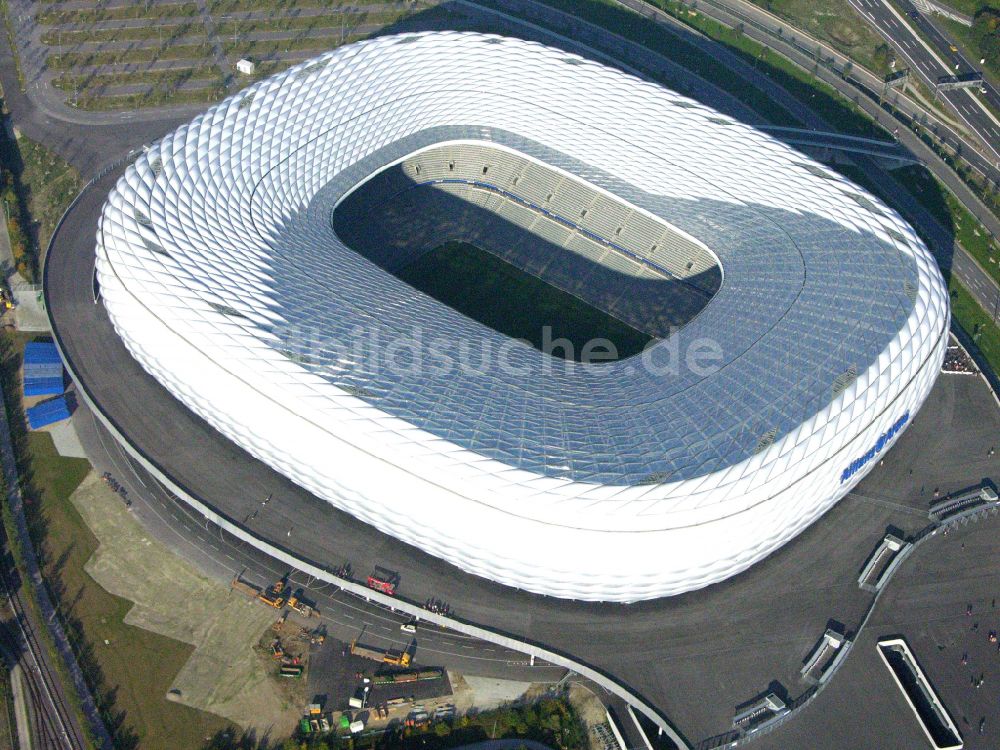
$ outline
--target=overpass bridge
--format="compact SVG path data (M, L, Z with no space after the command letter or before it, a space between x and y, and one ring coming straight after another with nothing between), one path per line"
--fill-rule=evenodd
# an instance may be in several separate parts
M890 141L846 135L833 132L774 126L760 126L759 129L792 146L813 150L822 151L826 150L859 154L896 163L899 166L922 163L916 156L896 141Z

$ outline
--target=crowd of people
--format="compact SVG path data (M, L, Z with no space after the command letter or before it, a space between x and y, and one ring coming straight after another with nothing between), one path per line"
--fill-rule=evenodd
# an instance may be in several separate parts
M960 346L948 346L942 368L942 372L977 374L978 370L968 354Z
M425 601L424 608L434 613L446 615L450 615L450 605L437 599L432 598Z
M121 496L127 508L131 508L132 502L128 497L128 490L110 474L110 472L105 471L102 475L103 481L116 493Z

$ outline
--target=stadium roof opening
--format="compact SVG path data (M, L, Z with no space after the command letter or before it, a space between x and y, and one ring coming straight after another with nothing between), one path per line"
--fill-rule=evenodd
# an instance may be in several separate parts
M722 280L716 257L700 243L665 223L663 219L627 204L614 195L514 151L483 142L451 142L421 150L371 176L339 200L333 214L333 229L344 243L389 272L507 335L521 336L541 350L574 359L599 337L607 339L615 354L624 357L637 353L652 339L665 338L694 317L716 293ZM516 299L456 299L454 280L436 277L447 270L474 277L481 272L507 277L513 268L530 277L523 284L471 285L469 293L515 294ZM454 247L452 243L471 245L491 253L501 263L477 261L476 254ZM564 293L549 294L530 278L538 279ZM453 262L438 262L442 248ZM551 343L561 339L568 342L554 350ZM596 308L603 316L588 314Z

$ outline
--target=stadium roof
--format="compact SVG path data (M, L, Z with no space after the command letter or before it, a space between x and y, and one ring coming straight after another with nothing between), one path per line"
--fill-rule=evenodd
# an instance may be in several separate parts
M816 472L835 478L870 434L896 422L902 397L914 410L926 395L948 319L947 299L936 264L913 230L886 206L847 180L764 134L661 87L559 50L496 36L450 32L380 38L343 48L256 84L158 142L125 175L105 205L97 252L102 295L117 329L135 356L182 400L243 446L330 501L420 544L415 509L395 506L390 478L417 477L428 509L436 497L466 498L521 518L601 531L658 528L733 516ZM641 357L589 366L559 360L510 340L412 288L344 245L331 228L331 213L344 194L377 170L443 141L507 148L588 182L700 241L719 259L722 287L696 318ZM721 564L730 572L763 553L831 502L824 489L822 502L774 507L768 540ZM333 464L321 454L346 445L381 464L375 473ZM686 354L709 344L722 353L716 368L688 367ZM476 373L433 366L442 361L467 361L468 350L487 357ZM419 352L423 367L390 367L389 350ZM438 553L455 560L454 538L438 524ZM379 495L378 510L364 496Z

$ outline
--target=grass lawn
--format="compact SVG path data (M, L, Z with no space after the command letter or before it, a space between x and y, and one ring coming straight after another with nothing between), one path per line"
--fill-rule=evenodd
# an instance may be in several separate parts
M192 18L198 14L197 4L193 2L162 4L137 2L124 5L110 7L57 9L49 8L37 12L35 17L37 22L44 25L71 24L89 24L107 21L144 18L149 19Z
M402 280L464 314L510 337L527 340L536 348L543 350L543 326L551 326L550 341L564 337L573 343L573 356L578 362L584 344L591 339L602 337L613 341L621 358L640 352L651 338L620 321L592 307L578 298L520 270L492 254L467 243L451 242L426 253L397 274Z
M981 8L991 4L988 0L935 0L936 3L954 9L967 15L973 15Z
M97 28L64 30L61 26L49 30L40 35L43 44L59 46L71 46L83 44L97 44L120 41L137 41L157 39L172 42L191 36L201 38L205 36L205 25L197 24L192 20L186 20L176 24L165 24L161 22L152 25L102 29Z
M199 61L208 58L212 53L211 47L205 43L174 45L168 44L160 48L152 47L144 47L116 50L106 50L76 51L50 55L45 63L54 70L72 71L83 66L120 65L131 64L137 65L149 64L159 60L186 60Z
M888 62L893 55L882 39L862 18L847 0L750 0L755 4L786 20L792 25L829 44L865 67L883 74L888 73Z
M29 522L42 569L78 658L110 729L117 734L119 748L142 748L146 750L173 750L202 747L204 738L227 727L225 719L166 700L164 695L194 648L189 645L122 623L133 603L105 592L83 569L98 543L69 499L91 468L86 460L59 456L48 433L26 431L19 407L17 369L26 343L37 337L29 334L5 334L0 334L0 374L12 410L11 419Z
M922 166L910 166L893 173L903 186L933 215L945 226L951 228L957 240L987 271L996 280L1000 283L1000 244L990 238L985 229L951 192Z
M124 740L133 736L144 750L200 747L206 737L226 727L224 719L169 701L164 697L173 680L193 650L192 646L122 623L133 603L109 594L84 572L84 566L95 550L98 543L68 498L90 470L87 460L59 457L48 433L32 433L28 436L32 473L45 540L42 546L45 576L60 600L62 614L77 648L91 684L101 685L102 702L115 723L120 723Z
M961 284L953 279L948 283L951 296L952 316L973 339L989 363L995 373L1000 373L1000 327L993 323L990 316Z
M93 111L102 111L185 104L208 104L217 101L225 95L224 87L209 82L204 87L180 90L172 89L167 90L155 89L142 93L123 95L113 95L91 94L80 96L76 102L79 109Z
M329 29L329 35L293 37L282 39L271 39L256 41L249 39L234 41L227 41L222 44L223 51L227 55L249 55L259 59L296 51L316 51L316 55L323 51L328 51L343 44L347 44L367 38L369 34L353 34L345 32L341 37L340 28Z
M223 76L221 69L214 65L204 65L197 67L174 68L166 70L116 72L100 74L92 73L81 75L64 73L53 80L53 86L64 91L77 92L81 95L100 91L104 87L135 84L147 84L152 86L171 87L180 85L188 81L221 80Z
M16 140L23 168L20 178L29 191L28 205L31 216L38 226L38 245L43 255L47 247L49 239L65 209L81 190L82 182L78 171L53 151L23 136Z
M359 25L366 24L386 25L400 21L412 14L412 9L378 12L341 12L330 14L320 14L297 16L281 19L279 28L275 28L274 20L266 18L257 18L235 21L221 21L215 25L215 34L221 37L251 34L264 31L277 31L288 32L305 30L319 32L325 29L327 37L332 36L339 42L339 32L342 28L349 31Z

